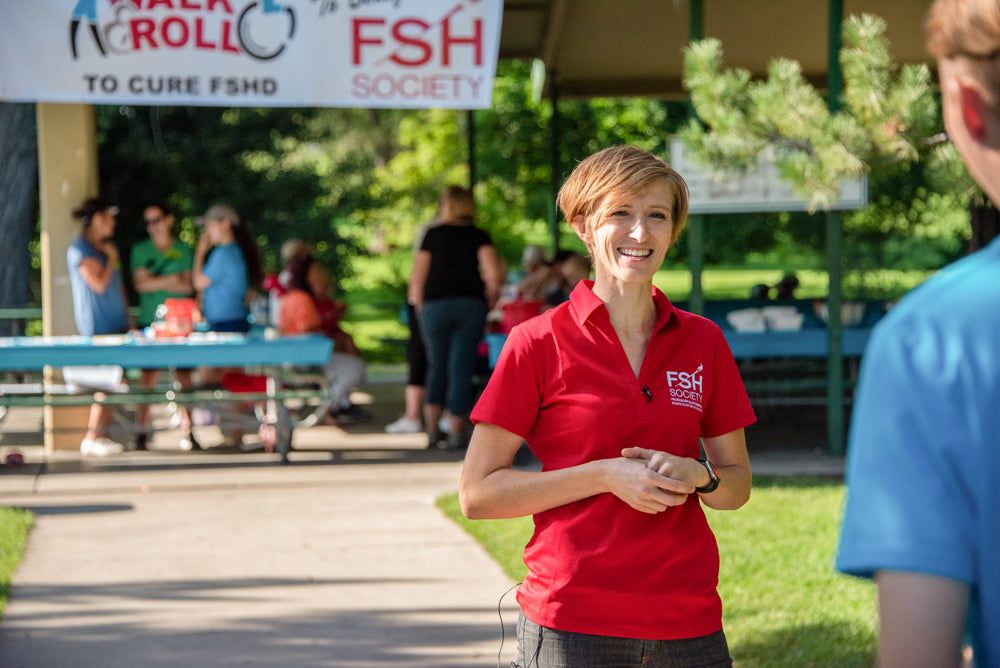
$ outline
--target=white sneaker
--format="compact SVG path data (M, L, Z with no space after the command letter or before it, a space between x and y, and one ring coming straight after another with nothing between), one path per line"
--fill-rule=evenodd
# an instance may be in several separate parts
M392 434L419 433L423 431L420 420L410 420L404 415L395 421L385 426L385 432Z
M83 439L80 445L80 451L82 455L87 456L102 457L121 453L125 450L123 445L114 441L107 437L102 436L94 439Z
M450 434L451 430L451 425L450 421L448 417L444 416L440 418L438 425L439 431L445 434Z

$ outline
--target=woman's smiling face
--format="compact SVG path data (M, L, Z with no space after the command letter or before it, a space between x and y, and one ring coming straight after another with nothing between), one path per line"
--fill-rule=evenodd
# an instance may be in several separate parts
M579 215L572 225L591 251L597 281L608 280L626 283L649 283L663 262L666 253L673 243L673 195L670 183L665 179L655 179L643 191L633 195L609 195L593 215L593 220L586 221Z

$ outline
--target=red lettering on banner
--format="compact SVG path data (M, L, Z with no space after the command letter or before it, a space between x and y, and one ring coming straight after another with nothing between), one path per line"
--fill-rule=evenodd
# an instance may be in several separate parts
M477 98L484 81L484 77L461 74L435 74L424 76L413 74L405 74L398 77L387 73L373 76L366 73L358 73L353 76L351 93L356 99L385 101L394 99L411 100L422 99L440 101L457 100L463 98Z
M239 47L233 44L231 40L233 32L231 21L225 20L222 23L222 50L228 52L235 53L239 53L240 51Z
M415 47L423 54L422 58L414 60L407 60L397 53L392 55L390 58L394 63L405 67L409 66L414 67L426 64L433 56L432 46L422 39L408 37L403 33L406 26L413 25L417 26L419 30L418 34L427 30L431 25L419 19L404 19L394 24L392 28L392 34L396 41L403 45Z
M188 25L185 20L179 17L168 17L162 22L160 32L161 38L166 46L177 48L183 47L189 41L189 32Z
M130 22L133 51L138 51L144 48L154 50L162 47L181 48L191 44L195 49L235 53L240 53L240 49L233 41L232 21L228 20L221 20L219 38L216 42L211 40L204 19L199 17L190 22L179 16L165 18L158 26L154 20L145 18L134 19Z
M216 44L206 41L204 37L204 19L200 17L195 20L195 47L199 49L212 50L216 49Z
M384 30L378 30L386 24L385 18L353 18L352 23L352 65L361 65L363 60L363 50L367 52L366 47L386 46L385 36L392 36L388 43L400 47L387 56L388 60L402 67L419 67L427 65L435 58L436 47L439 52L438 62L441 66L448 67L453 63L452 50L456 47L463 46L472 47L474 51L474 64L480 67L483 63L483 21L477 18L473 23L473 34L466 36L457 36L452 33L450 19L446 19L442 24L440 44L438 45L420 36L430 32L431 25L421 19L413 18L402 19L392 24L386 35ZM417 30L415 35L411 33L414 26ZM406 48L405 54L402 47Z
M215 6L220 4L227 14L233 14L233 6L229 4L229 0L208 0L208 4L204 6L208 11L213 12L215 11Z
M155 24L151 19L134 19L131 23L131 29L133 50L139 51L142 47L142 41L145 39L148 43L149 48L154 49L159 48L154 38Z
M144 10L149 11L161 6L170 10L175 10L175 2L179 2L178 10L214 12L219 5L226 14L234 14L230 0L145 0L144 4L142 0L134 0L138 6L139 10Z
M358 66L361 62L361 47L366 44L379 45L384 42L380 39L363 38L360 33L365 25L385 25L385 19L372 19L356 18L352 20L352 42L353 46L352 55L352 63Z
M442 39L442 65L447 67L450 63L450 47L454 44L469 44L474 46L475 50L475 65L482 66L482 23L481 19L475 19L474 24L475 33L472 37L462 38L453 38L450 29L450 19L444 21Z

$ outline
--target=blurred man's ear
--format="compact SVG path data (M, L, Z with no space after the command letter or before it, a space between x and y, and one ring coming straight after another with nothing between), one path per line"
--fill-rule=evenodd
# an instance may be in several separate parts
M962 121L971 138L980 143L986 141L987 127L987 115L990 111L989 107L983 97L980 89L975 82L960 76L955 82L958 89Z

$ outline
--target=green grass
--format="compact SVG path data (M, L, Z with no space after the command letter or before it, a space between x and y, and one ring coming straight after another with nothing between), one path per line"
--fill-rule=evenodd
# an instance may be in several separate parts
M874 665L876 646L876 614L874 586L869 582L840 575L832 569L844 492L844 485L815 478L756 479L751 501L741 510L733 512L706 511L718 541L722 560L719 589L724 603L724 625L735 664L745 668L861 667ZM512 579L520 581L527 572L520 555L533 530L530 518L470 522L460 515L456 493L439 498L438 506L483 545Z
M34 520L33 514L22 509L4 507L0 507L0 614L5 607L9 595L11 578L22 557L28 534Z
M344 326L353 336L369 362L402 362L406 358L402 341L408 337L408 329L399 319L399 309L406 301L406 283L412 259L409 250L398 250L383 256L358 256L352 259L353 275L342 284L343 297L349 304ZM705 298L709 300L748 298L752 286L758 283L775 284L788 271L781 265L758 265L751 267L710 267L703 272L702 282ZM691 286L691 274L686 268L660 270L654 278L654 284L675 301L687 300ZM795 270L801 284L796 294L804 298L819 298L826 294L828 282L826 271ZM879 280L888 285L898 286L896 297L923 281L931 272L881 270ZM846 289L845 298L855 297Z
M475 538L498 563L511 580L520 581L525 577L527 570L522 560L522 551L533 531L533 521L531 517L527 517L499 520L484 520L470 521L463 516L459 506L458 496L457 492L441 496L436 501L437 506L449 517Z

